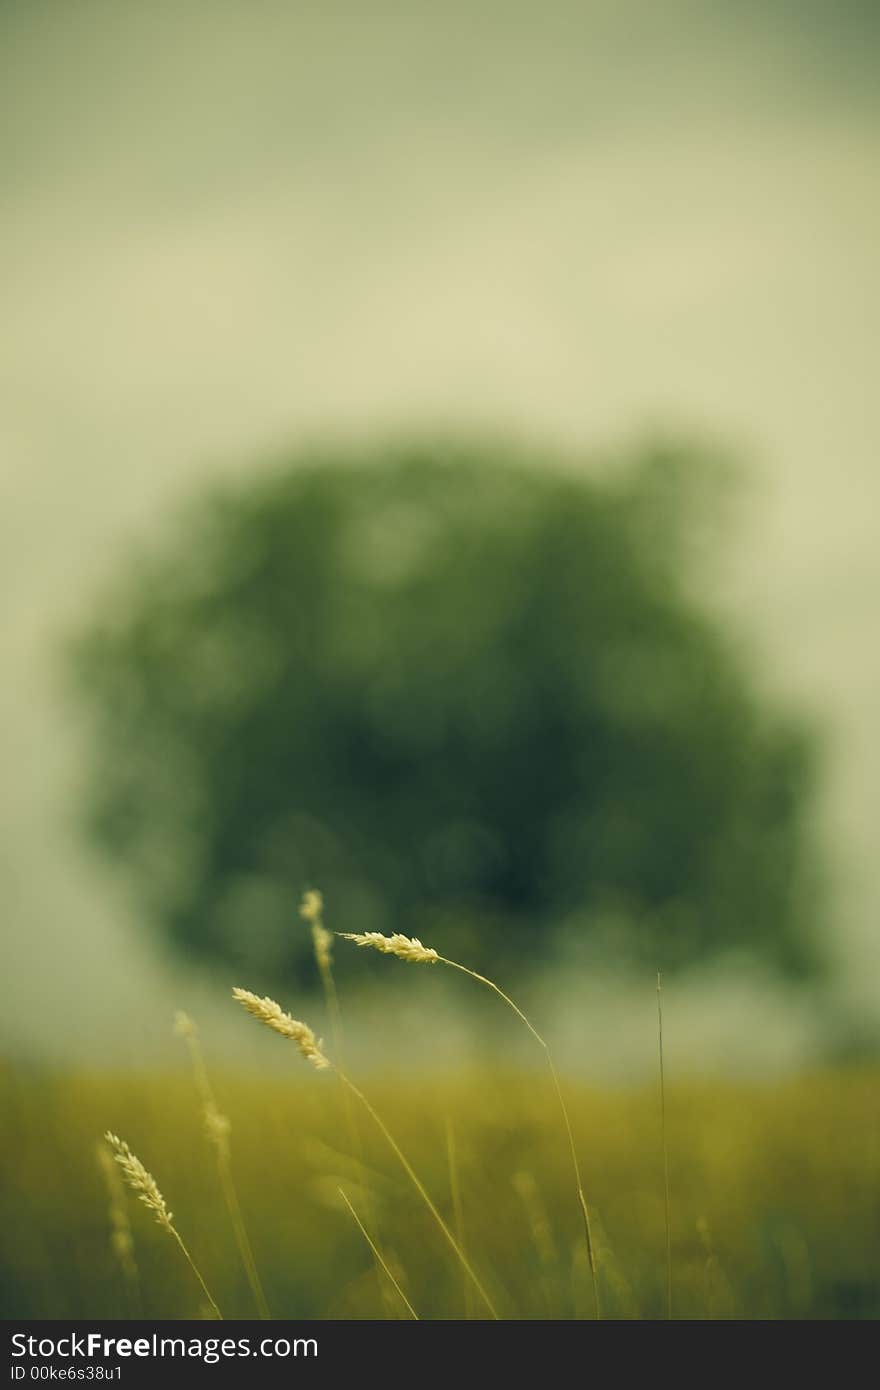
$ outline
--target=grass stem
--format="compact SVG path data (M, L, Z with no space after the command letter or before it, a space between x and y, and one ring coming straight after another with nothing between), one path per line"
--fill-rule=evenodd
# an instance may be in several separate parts
M414 1320L419 1320L419 1317L387 1263L357 1213L353 1205L343 1189L338 1187L339 1193L368 1244L376 1261L391 1283Z
M671 1321L673 1308L672 1291L672 1272L669 1173L666 1113L663 1036L662 999L662 981L660 969L657 971L657 981L658 1039L662 1153L663 1157L665 1223L667 1318Z
M392 1134L378 1113L367 1098L347 1076L338 1069L334 1068L338 1077L363 1106L384 1137L427 1207L481 1298L493 1319L498 1319L498 1314L490 1297L461 1247L437 1208L423 1184L415 1172Z
M573 1166L578 1204L583 1219L586 1247L592 1277L596 1320L602 1319L596 1254L587 1202L585 1197L575 1143L569 1115L558 1074L548 1044L515 1002L490 979L453 960L440 956L437 961L463 973L487 987L502 999L522 1021L544 1052L562 1114Z

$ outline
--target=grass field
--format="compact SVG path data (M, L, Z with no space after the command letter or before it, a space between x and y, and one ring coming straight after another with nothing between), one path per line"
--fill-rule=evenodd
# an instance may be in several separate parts
M671 1087L667 1094L674 1316L684 1318L868 1318L880 1315L880 1073L856 1070L823 1073L768 1087L710 1083ZM0 1180L3 1240L0 1313L7 1318L189 1318L207 1311L197 1283L173 1242L138 1203L128 1197L140 1287L126 1285L111 1249L107 1188L95 1155L96 1141L108 1127L121 1135L155 1175L181 1232L226 1318L256 1316L190 1079L185 1073L139 1077L31 1072L7 1067L0 1075L5 1134ZM365 1165L353 1158L340 1085L331 1074L312 1074L292 1055L290 1083L229 1075L214 1076L218 1101L232 1123L232 1165L245 1219L273 1318L408 1316L339 1195L340 1186L363 1216L373 1207L383 1256L420 1317L449 1318L481 1314L460 1266L382 1137L361 1117ZM366 1079L363 1084L468 1253L503 1318L593 1318L592 1286L560 1115L545 1071L525 1075ZM662 1155L657 1089L599 1092L564 1083L597 1239L602 1316L626 1318L666 1316L666 1269Z

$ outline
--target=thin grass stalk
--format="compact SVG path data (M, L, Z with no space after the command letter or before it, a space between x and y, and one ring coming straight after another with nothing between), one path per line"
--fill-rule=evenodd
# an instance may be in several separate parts
M596 1320L601 1319L601 1308L597 1261L591 1226L589 1210L583 1188L579 1162L569 1115L558 1074L547 1042L515 1002L490 979L453 960L438 955L438 962L457 970L484 985L501 998L521 1020L543 1050L560 1108L567 1137L575 1180L577 1200L583 1221L587 1254L592 1277Z
M663 1157L666 1261L667 1319L671 1320L673 1311L670 1203L668 1154L664 1064L661 971L657 971L657 981L658 1039L662 1153Z
M171 1232L185 1258L198 1281L207 1300L211 1310L217 1320L223 1320L223 1316L200 1271L183 1240L176 1228L172 1228Z
M490 1297L461 1247L390 1131L378 1113L367 1098L345 1074L334 1068L340 1080L362 1104L384 1137L427 1207L487 1308L492 1318L498 1320L499 1316Z
M309 889L303 896L300 906L300 915L309 925L312 938L313 950L327 1009L334 1054L340 1066L345 1068L345 1042L341 1008L333 970L332 952L333 936L324 925L324 905L322 893L315 889ZM383 1276L385 1261L381 1254L381 1244L376 1209L368 1179L363 1140L350 1093L344 1086L341 1093L346 1126L349 1134L353 1154L360 1167L364 1199L366 1224L374 1233L369 1242L375 1254L377 1285L383 1306L390 1317L392 1309L387 1283Z
M389 1145L438 1225L442 1233L471 1279L493 1318L497 1319L498 1315L488 1294L424 1186L381 1117L364 1094L324 1053L323 1046L309 1026L285 1013L277 1002L268 997L260 997L236 986L233 990L233 996L252 1016L284 1037L296 1043L302 1055L318 1070L332 1070L365 1109Z
M427 947L417 938L411 938L398 933L388 936L375 932L340 934L361 947L369 947L411 963L444 964L466 975L487 987L505 1002L521 1020L543 1050L563 1117L573 1166L578 1204L583 1220L587 1253L592 1277L596 1318L601 1319L601 1311L597 1263L588 1207L584 1193L570 1119L559 1079L548 1044L524 1013L506 993L490 979L456 961L443 957L433 947Z
M173 1222L173 1215L169 1210L155 1179L131 1150L127 1143L108 1130L104 1137L114 1152L115 1160L121 1167L125 1180L141 1201L152 1213L157 1223L174 1239L194 1274L216 1318L223 1321L223 1316L201 1273Z
M339 1186L338 1191L349 1210L358 1227L368 1244L377 1263L395 1289L410 1315L415 1320L419 1320L419 1316L413 1307L392 1271L361 1220L356 1210L343 1189Z
M229 1138L229 1120L219 1111L210 1082L196 1025L186 1014L178 1013L174 1029L183 1039L189 1052L208 1137L215 1152L219 1179L241 1261L261 1320L270 1320L271 1316L257 1268L253 1251L244 1220L232 1172Z

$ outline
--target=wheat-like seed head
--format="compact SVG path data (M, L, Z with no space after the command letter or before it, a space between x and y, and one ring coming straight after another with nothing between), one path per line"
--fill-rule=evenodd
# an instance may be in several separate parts
M190 1016L184 1011L179 1010L175 1012L173 1029L175 1036L186 1038L198 1036L198 1030L196 1025Z
M312 935L315 957L320 970L327 973L332 965L332 946L333 938L331 933L321 924L313 924L312 929Z
M244 989L235 987L232 992L235 999L254 1017L283 1036L290 1039L296 1043L304 1057L318 1069L328 1068L331 1064L321 1051L321 1045L316 1039L312 1029L283 1011L277 1002L268 997L260 997Z
M360 933L338 933L343 937L362 947L371 947L383 953L392 954L403 960L414 963L434 963L441 959L434 948L426 947L418 938L410 938L398 933L386 936L378 932Z
M323 925L323 896L318 890L308 890L303 896L300 908L301 917L310 924L315 957L320 970L325 973L331 969L333 936Z
M114 1152L116 1161L120 1166L126 1181L137 1194L140 1200L154 1215L158 1223L170 1233L174 1234L172 1216L154 1178L130 1149L128 1144L109 1131L104 1135Z
M300 905L300 914L307 922L316 923L322 921L323 905L323 898L321 892L313 889L305 892Z
M231 1130L231 1123L228 1117L219 1111L213 1099L206 1099L203 1105L203 1117L208 1138L222 1156L228 1157L229 1151L229 1137Z

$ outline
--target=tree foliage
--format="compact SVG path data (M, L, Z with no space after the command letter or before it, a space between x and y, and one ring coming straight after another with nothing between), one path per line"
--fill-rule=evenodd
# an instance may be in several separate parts
M157 551L130 561L76 647L78 682L93 721L89 820L103 845L129 867L148 916L189 953L203 953L294 975L307 969L308 941L295 916L297 895L313 883L324 889L334 927L418 934L476 964L520 964L567 932L595 951L674 967L744 950L793 972L813 966L811 856L806 826L813 758L804 730L762 699L736 646L694 597L692 543L703 534L707 468L690 455L656 451L616 469L566 469L490 447L424 447L357 455L309 454L195 500Z

